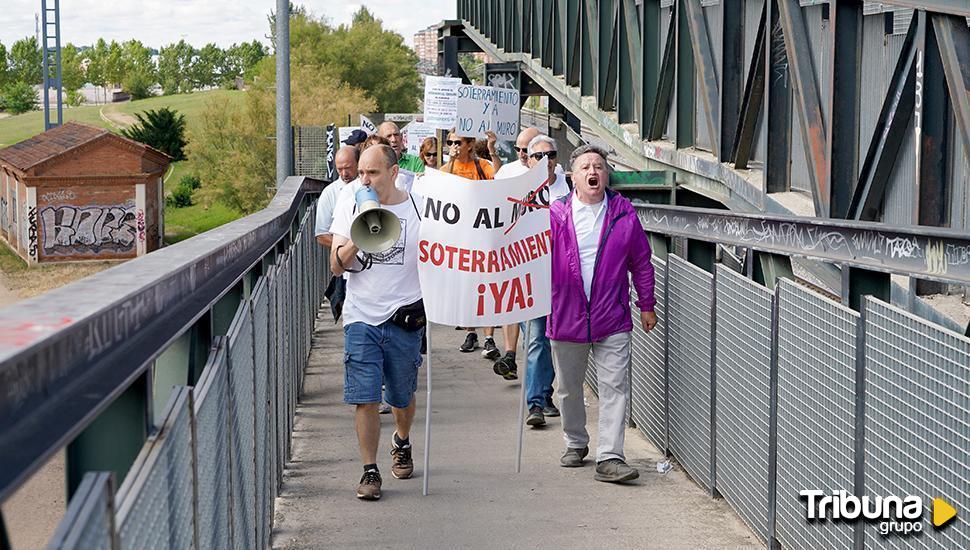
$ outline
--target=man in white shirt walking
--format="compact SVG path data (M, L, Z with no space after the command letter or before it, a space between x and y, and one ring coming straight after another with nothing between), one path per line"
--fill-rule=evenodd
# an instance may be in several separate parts
M352 221L356 212L356 201L353 195L343 194L337 205L331 230L333 235L331 267L336 276L347 272L347 298L343 312L345 340L345 373L344 402L355 405L356 427L364 472L357 490L357 497L367 500L380 499L382 481L377 464L380 429L378 410L383 384L385 401L391 405L396 429L392 438L392 475L399 479L409 478L414 473L409 435L416 408L415 395L424 322L421 292L417 270L417 245L421 220L416 199L408 192L395 187L395 179L398 173L397 156L389 146L375 145L362 152L359 164L360 182L375 191L381 206L396 215L401 223L400 239L390 249L361 259L358 248L350 239Z

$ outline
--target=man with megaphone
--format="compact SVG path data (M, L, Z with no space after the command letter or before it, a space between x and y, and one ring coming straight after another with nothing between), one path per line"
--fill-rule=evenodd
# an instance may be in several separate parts
M342 194L335 209L332 233L331 266L335 276L347 272L347 295L343 310L345 341L345 373L344 402L356 406L355 421L364 472L357 490L357 497L367 500L380 499L382 479L376 462L381 429L378 409L384 384L384 400L391 405L396 429L392 437L392 475L399 479L410 478L413 472L409 435L416 408L417 371L421 361L420 350L425 320L417 269L417 246L421 219L416 198L409 192L395 187L395 180L398 174L397 155L390 146L375 145L362 152L358 167L361 186L354 194Z

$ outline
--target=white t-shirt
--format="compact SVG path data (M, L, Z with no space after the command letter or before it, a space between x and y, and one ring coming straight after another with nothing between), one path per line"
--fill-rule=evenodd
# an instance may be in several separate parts
M395 181L395 186L401 190L410 193L415 178L415 174L407 170L399 168L398 175ZM338 202L343 199L344 195L353 197L362 186L362 184L359 177L346 184L338 193L336 201Z
M340 192L349 184L339 179L337 179L325 188L317 202L315 231L314 236L326 235L330 233L330 228L332 224L334 211Z
M415 206L423 201L409 193L408 199L399 204L381 206L397 215L401 222L401 236L396 244L386 252L373 255L373 262L371 267L358 273L346 273L347 293L342 312L344 327L357 321L376 326L388 320L399 307L418 301L422 296L417 269L417 251L421 219ZM354 195L342 192L335 209L333 224L330 229L332 234L350 238L350 230L355 211ZM353 270L360 267L354 262Z
M600 203L589 205L583 203L574 195L571 206L581 265L581 273L587 298L589 299L597 252L607 209L607 200L606 195Z

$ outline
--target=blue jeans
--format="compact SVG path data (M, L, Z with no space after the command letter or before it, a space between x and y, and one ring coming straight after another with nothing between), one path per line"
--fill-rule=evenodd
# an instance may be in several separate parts
M528 321L526 392L526 400L529 408L536 406L543 408L553 403L552 398L553 390L552 385L555 375L552 360L550 344L546 334L546 316ZM526 323L520 323L520 330L524 335L527 330Z
M353 323L344 327L345 339L345 371L344 402L350 404L380 403L384 384L384 401L395 408L405 408L410 404L417 387L417 374L421 361L420 349L423 330L408 332L389 320L376 327L362 322Z

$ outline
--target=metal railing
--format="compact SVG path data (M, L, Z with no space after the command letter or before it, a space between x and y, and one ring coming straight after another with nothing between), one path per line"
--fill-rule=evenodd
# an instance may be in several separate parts
M721 495L766 545L788 548L892 548L904 543L923 548L970 548L970 524L959 521L938 532L932 528L929 501L939 496L953 503L970 503L970 464L966 461L970 421L970 339L873 297L863 297L858 312L789 279L779 279L773 290L720 263L709 272L672 253L654 256L661 323L650 335L641 330L635 314L632 365L632 418L641 432L663 451L673 456L694 481L714 495ZM791 218L757 219L739 213L639 204L638 212L643 228L680 239L688 237L791 254L899 273L913 271L950 282L965 282L964 255L892 254L885 239L903 239L922 251L966 247L970 234L923 228L890 228L876 224L835 224ZM806 521L806 503L798 491L812 489L869 496L916 495L924 500L923 535L907 538L880 536L878 522ZM862 254L853 244L880 242ZM829 237L824 246L799 236ZM785 225L786 231L772 231L773 224Z
M329 272L323 249L314 240L315 199L322 187L319 181L291 176L265 210L1 312L0 326L9 329L0 340L0 467L0 499L4 499L54 453L67 447L68 488L73 497L51 548L167 548L268 547L272 523L272 509L289 453L294 413L309 352L312 329ZM65 295L82 297L64 306ZM108 449L103 435L119 443ZM63 323L41 322L58 316Z

